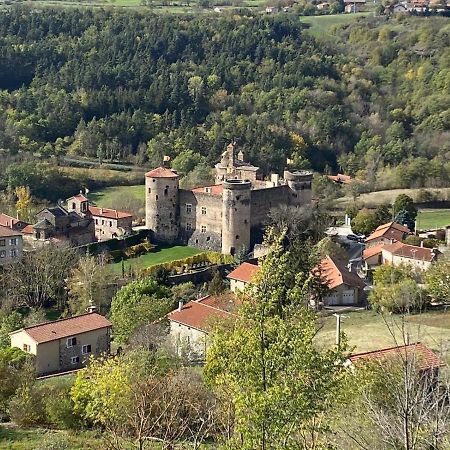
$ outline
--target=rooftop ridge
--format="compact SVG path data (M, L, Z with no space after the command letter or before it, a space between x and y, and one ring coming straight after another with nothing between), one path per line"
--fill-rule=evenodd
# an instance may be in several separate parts
M45 325L57 323L76 318L93 314L100 315L102 315L96 312L88 312L79 315L63 318L52 321L51 320L49 321L34 325L33 325L16 330L11 333L14 333L20 331L25 331Z

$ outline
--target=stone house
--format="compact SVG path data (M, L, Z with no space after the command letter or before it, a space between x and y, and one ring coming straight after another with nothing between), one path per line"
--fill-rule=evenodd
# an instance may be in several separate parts
M40 241L66 242L75 246L84 245L95 241L94 226L91 214L87 211L79 213L75 211L68 211L61 205L45 208L36 214L37 222L33 226L33 239Z
M22 233L13 229L6 227L0 225L0 266L1 266L18 261L22 258L23 252L23 238Z
M128 212L105 208L89 205L89 200L81 193L72 197L67 200L67 210L79 214L90 214L94 223L95 237L98 241L111 239L127 235L132 234L132 214Z
M395 243L382 246L381 248L382 254L382 263L397 266L402 264L410 266L417 269L425 270L429 268L431 264L439 258L441 254L437 249L432 249L423 247L404 244L401 242L395 242Z
M86 365L90 356L98 356L104 353L110 353L111 324L105 317L95 312L85 314L20 329L10 333L11 347L17 347L28 353L35 355L36 372L38 376L54 373L69 371L79 369Z
M328 288L330 290L322 300L325 306L330 306L345 305L350 306L355 305L359 305L363 303L363 291L365 284L358 274L352 271L341 261L334 257L326 256L312 271L313 275L319 277Z
M376 246L382 244L389 244L395 241L401 241L411 232L408 228L402 225L395 222L391 222L381 225L375 229L375 231L366 238L365 241L366 248Z
M230 288L231 292L235 293L242 292L245 288L252 280L256 273L258 273L260 269L260 266L246 262L244 262L239 266L232 271L227 277L230 281Z
M242 151L235 157L235 145L229 145L216 168L216 185L201 187L189 190L179 189L179 175L174 171L165 167L160 167L146 173L146 226L152 233L152 239L157 242L168 244L178 243L222 252L226 254L235 254L242 250L247 251L257 242L255 240L266 223L270 209L285 205L296 207L311 203L311 184L313 176L311 172L285 170L281 180L275 173L266 181L258 179L258 168L243 162Z
M197 300L193 300L184 305L180 302L179 307L167 315L170 325L169 336L170 342L174 345L178 355L186 354L189 359L200 361L204 359L208 346L208 335L215 321L220 320L234 320L236 317L234 313L237 306L236 298L232 295L223 295L219 296L207 296Z

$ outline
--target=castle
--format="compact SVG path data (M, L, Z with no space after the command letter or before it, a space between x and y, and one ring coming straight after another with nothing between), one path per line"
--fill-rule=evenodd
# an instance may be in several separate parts
M222 155L221 160L215 167L215 185L186 190L179 188L179 176L175 171L165 167L156 168L145 174L146 198L146 227L151 230L153 239L157 242L169 244L178 243L218 251L227 254L234 254L242 250L248 251L255 243L252 237L261 235L260 231L266 223L270 209L283 205L300 206L311 202L311 193L312 173L308 171L295 171L285 170L282 179L276 174L272 174L269 181L261 180L259 168L245 162L241 150L236 156L236 146L232 142Z

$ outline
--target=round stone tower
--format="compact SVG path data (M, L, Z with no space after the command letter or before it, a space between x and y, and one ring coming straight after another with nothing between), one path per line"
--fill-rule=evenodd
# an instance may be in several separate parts
M248 251L250 246L250 225L251 203L251 182L237 179L231 179L223 182L222 231L222 253L227 254L235 254L243 249Z
M171 244L176 242L178 237L179 229L178 213L179 209L179 178L177 173L170 169L163 167L159 167L145 174L146 202L146 227L153 232L153 239L158 242Z
M311 190L312 186L313 172L303 170L299 171L293 171L285 170L283 176L286 183L289 187L291 192L290 193L289 203L292 205L301 205L306 204L311 202L312 191Z

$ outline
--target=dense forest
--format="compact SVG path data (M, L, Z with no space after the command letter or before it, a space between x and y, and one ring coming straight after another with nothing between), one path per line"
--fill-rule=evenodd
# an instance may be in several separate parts
M30 171L20 162L30 154L42 158L61 155L85 156L104 161L124 161L152 166L160 163L164 154L171 156L175 168L200 180L208 177L207 167L214 163L230 139L237 139L249 161L262 167L264 173L282 169L288 157L297 167L325 171L342 170L367 181L367 189L402 187L441 186L450 184L450 26L447 19L438 17L366 18L336 31L333 41L315 40L296 15L260 16L232 15L195 17L155 15L151 13L72 9L44 9L13 8L3 12L0 18L0 148L3 148L0 187L14 189L17 173Z

